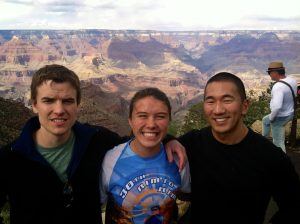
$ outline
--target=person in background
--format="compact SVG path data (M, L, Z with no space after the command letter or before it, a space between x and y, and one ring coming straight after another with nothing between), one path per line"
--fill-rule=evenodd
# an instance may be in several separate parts
M129 123L133 133L133 138L127 142L119 145L107 152L103 162L101 174L102 177L100 182L101 192L101 203L107 202L105 223L163 223L165 224L172 223L177 220L177 215L176 199L181 194L190 193L190 180L188 162L180 173L176 162L170 163L168 162L162 141L167 133L169 123L171 119L171 108L170 103L167 97L163 92L156 88L148 88L138 91L132 98L129 111Z
M30 87L31 91L32 109L38 115L28 120L20 136L11 144L0 150L0 209L7 200L10 206L10 224L67 224L82 223L91 224L102 223L99 186L99 173L102 161L106 152L114 146L126 141L129 138L122 138L115 133L103 127L97 127L79 123L77 119L81 97L80 82L78 76L72 71L62 65L46 65L34 73ZM182 164L183 152L177 148Z
M282 62L270 62L267 72L271 78L275 83L272 88L271 93L271 98L270 105L271 113L262 118L262 135L266 137L270 136L270 130L272 130L272 134L273 142L276 146L280 147L286 153L285 142L285 126L288 122L292 120L294 115L294 100L292 92L293 90L296 97L297 95L297 84L296 80L291 77L285 75L285 68Z
M240 224L264 224L265 213L272 196L278 206L278 212L272 217L271 224L291 224L300 223L300 181L295 169L288 156L271 142L259 134L253 131L244 124L243 119L247 112L249 105L242 81L235 75L225 72L221 72L210 78L205 86L204 95L204 113L209 125L201 130L193 130L179 137L179 141L186 147L191 173L191 219L189 223L204 223L217 224L221 223Z

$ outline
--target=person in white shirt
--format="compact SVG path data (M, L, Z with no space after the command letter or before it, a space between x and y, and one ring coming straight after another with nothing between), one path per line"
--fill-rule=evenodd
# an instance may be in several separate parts
M297 84L296 80L290 77L286 76L285 72L285 68L282 62L275 61L270 63L267 71L271 78L275 83L271 91L271 98L270 105L271 113L265 116L262 120L262 136L268 137L270 133L270 129L272 130L272 134L273 142L276 146L280 147L286 153L285 144L285 125L293 119L294 109L294 101L291 89L287 84L289 84L296 95L297 91Z

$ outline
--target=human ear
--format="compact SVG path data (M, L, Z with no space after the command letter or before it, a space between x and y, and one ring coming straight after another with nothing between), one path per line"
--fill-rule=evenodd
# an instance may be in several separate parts
M242 115L246 115L248 111L250 103L249 100L245 99L242 104Z

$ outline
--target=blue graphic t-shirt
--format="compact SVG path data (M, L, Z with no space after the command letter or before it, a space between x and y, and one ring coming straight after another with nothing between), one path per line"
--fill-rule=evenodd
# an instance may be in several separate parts
M167 159L166 153L162 145L159 153L152 157L145 158L141 157L134 153L130 147L129 142L116 147L107 153L103 162L102 170L101 193L102 197L101 200L103 203L107 201L106 217L106 223L171 223L173 215L177 191L190 192L190 179L188 165L180 174L176 162L169 163Z

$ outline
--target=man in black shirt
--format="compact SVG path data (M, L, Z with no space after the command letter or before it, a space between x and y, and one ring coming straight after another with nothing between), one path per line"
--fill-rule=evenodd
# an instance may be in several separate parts
M271 197L273 197L279 208L278 212L273 216L271 222L284 224L295 223L300 223L300 183L299 178L289 158L282 150L260 135L247 128L243 121L249 106L243 83L238 77L229 73L223 72L215 75L207 82L204 93L204 112L210 126L202 129L189 132L179 138L182 144L186 147L190 165L192 189L191 208L192 220L188 223L201 223L260 224L264 222L265 213Z

